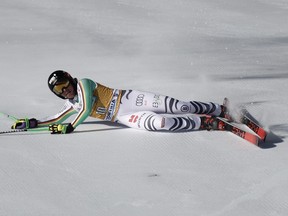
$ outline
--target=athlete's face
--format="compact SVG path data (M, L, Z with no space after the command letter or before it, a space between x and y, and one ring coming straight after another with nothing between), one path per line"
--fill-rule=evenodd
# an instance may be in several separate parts
M73 99L75 97L76 93L71 83L70 83L68 87L67 88L63 88L63 91L61 95L62 96L68 99Z

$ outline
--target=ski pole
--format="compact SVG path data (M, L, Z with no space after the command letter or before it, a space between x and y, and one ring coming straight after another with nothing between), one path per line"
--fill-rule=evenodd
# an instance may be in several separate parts
M26 129L18 129L6 131L0 131L0 134L7 134L11 133L24 132L36 132L49 131L49 128L47 127L39 127L41 128Z
M16 121L18 118L15 117L6 113L0 112L0 116L3 116L8 118L12 120L12 121Z

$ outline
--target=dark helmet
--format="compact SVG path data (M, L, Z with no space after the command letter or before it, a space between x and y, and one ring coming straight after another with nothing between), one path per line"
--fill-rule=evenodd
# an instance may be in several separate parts
M55 91L54 86L60 83L62 83L69 82L73 87L76 93L77 91L77 79L72 77L69 73L62 70L58 70L56 71L55 71L49 76L48 80L48 84L49 88L54 94L63 99L65 99L65 98Z

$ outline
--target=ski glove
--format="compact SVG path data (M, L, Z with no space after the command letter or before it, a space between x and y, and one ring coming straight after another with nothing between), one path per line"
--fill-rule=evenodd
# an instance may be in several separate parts
M49 131L51 131L51 134L64 134L73 132L74 130L73 126L71 124L71 123L67 125L57 124L55 124L49 125Z
M16 121L11 127L11 129L21 129L36 128L38 124L38 122L35 118L31 118L31 119L26 118L24 119L20 119L16 120Z

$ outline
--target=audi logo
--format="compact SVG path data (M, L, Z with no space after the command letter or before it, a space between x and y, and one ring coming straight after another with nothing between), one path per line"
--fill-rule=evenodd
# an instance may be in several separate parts
M136 106L142 106L143 104L144 99L145 95L143 94L141 94L137 96L136 101Z

